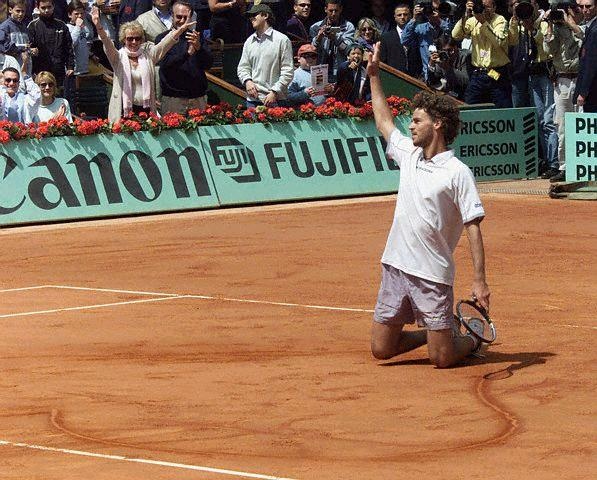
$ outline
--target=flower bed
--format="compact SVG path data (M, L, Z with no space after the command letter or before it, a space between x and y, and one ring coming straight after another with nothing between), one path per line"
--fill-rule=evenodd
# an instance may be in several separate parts
M113 123L105 119L86 120L82 118L78 118L70 124L64 117L37 124L12 123L6 120L0 121L0 143L5 144L11 140L32 139L65 136L84 136L103 133L123 134L144 131L157 135L163 131L173 129L193 130L201 126L259 123L266 124L291 121L351 118L359 121L374 117L371 102L358 106L328 98L325 103L319 106L308 104L296 108L276 107L267 108L263 106L247 109L240 105L234 106L226 103L210 106L204 110L189 110L186 115L168 113L161 117L151 114L132 115ZM394 116L411 114L411 104L408 99L392 96L387 99Z

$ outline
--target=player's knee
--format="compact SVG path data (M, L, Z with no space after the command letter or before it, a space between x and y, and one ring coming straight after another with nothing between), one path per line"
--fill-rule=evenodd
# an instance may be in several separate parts
M374 358L380 360L387 360L395 356L395 352L394 352L387 346L379 342L373 341L371 343L371 352Z
M448 352L443 352L430 352L430 362L438 368L448 368L454 365L454 359L452 355L448 354Z

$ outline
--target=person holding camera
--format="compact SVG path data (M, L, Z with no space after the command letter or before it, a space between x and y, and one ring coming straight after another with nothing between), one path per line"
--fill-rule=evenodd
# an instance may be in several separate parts
M466 50L459 50L458 42L449 35L443 35L436 41L435 45L429 46L430 54L427 83L430 87L454 97L464 101L464 96L469 80L468 72L470 69L470 51Z
M497 108L512 108L511 88L509 72L508 39L508 23L504 17L495 13L495 0L469 0L466 4L466 9L463 18L459 19L452 31L452 35L457 41L466 38L471 38L471 50L472 71L465 94L465 102L471 104L493 102Z
M543 172L541 178L550 178L558 174L558 141L557 130L554 120L554 91L550 76L549 56L543 47L543 41L548 25L539 13L536 0L528 1L524 0L513 5L513 13L510 23L509 32L511 49L510 54L512 65L512 102L514 107L533 107L537 108L539 141L545 165L541 168Z
M544 47L546 52L551 55L555 74L554 96L555 104L555 121L558 133L558 150L559 172L550 178L551 183L565 180L565 112L574 112L573 96L578 74L580 48L583 34L577 22L580 12L574 3L554 3L545 13L544 18L548 23L546 33L544 37Z
M342 18L343 5L341 0L326 0L325 5L325 9L326 17L322 20L317 22L312 25L309 32L312 39L312 43L318 51L318 64L328 64L328 79L331 83L335 81L339 64L346 60L348 49L352 44L355 31L354 25L350 22Z
M430 54L429 48L442 33L451 31L450 24L447 18L441 18L438 10L440 4L440 0L433 0L433 2L425 1L416 4L413 11L414 17L405 25L401 38L402 44L408 48L419 48L420 55L422 63L423 77L426 81Z

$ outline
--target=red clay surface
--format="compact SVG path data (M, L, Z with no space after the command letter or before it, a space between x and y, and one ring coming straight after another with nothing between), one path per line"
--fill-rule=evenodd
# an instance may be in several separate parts
M499 337L484 360L470 361L458 368L440 371L429 365L425 348L388 362L375 362L369 355L370 311L374 304L379 281L379 262L394 209L393 197L188 214L0 230L3 256L0 301L0 473L1 479L215 479L238 478L353 479L436 478L447 479L588 479L595 472L595 299L597 244L596 203L553 201L541 197L483 195L488 217L483 224L493 309ZM456 251L458 266L456 297L468 297L471 264L465 237ZM51 287L14 291L8 289L48 285L91 288L87 290ZM130 462L127 457L168 463L158 464ZM308 308L304 305L341 307L337 310ZM261 301L254 303L225 300L221 297Z

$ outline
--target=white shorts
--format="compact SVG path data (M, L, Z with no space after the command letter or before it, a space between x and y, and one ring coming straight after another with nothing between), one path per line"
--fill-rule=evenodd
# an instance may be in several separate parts
M374 320L379 323L391 325L412 324L416 322L418 326L433 330L440 330L452 328L454 316L453 311L453 290L452 286L427 280L408 274L389 265L382 264L382 279L374 314Z

